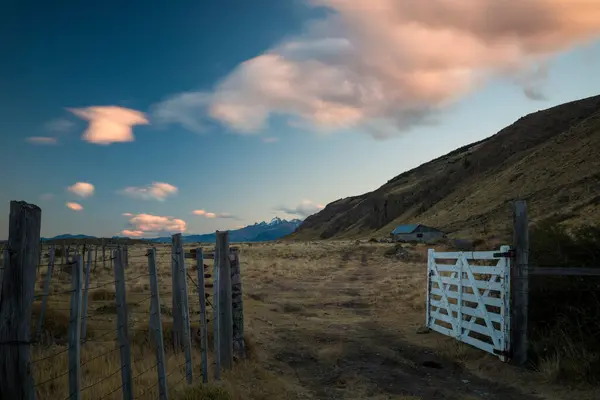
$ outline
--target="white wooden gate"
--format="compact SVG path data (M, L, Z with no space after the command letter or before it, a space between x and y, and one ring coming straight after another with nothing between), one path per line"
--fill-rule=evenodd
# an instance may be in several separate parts
M447 252L436 252L431 248L428 253L428 267L426 324L428 328L498 356L503 361L507 361L510 347L510 246L502 246L499 251Z

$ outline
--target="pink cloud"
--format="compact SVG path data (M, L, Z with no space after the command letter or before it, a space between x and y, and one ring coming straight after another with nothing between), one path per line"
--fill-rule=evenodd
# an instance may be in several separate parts
M92 196L95 190L95 189L94 185L86 182L78 182L68 187L67 190L72 193L80 197L86 198Z
M223 213L219 213L209 212L205 210L201 209L197 209L197 210L192 211L192 214L199 216L204 216L205 218L216 219L214 218L229 219L237 219L239 218L235 216L230 213L225 212Z
M162 234L167 234L185 232L187 228L187 224L184 220L168 216L160 216L149 214L138 214L132 216L129 220L130 228L123 231L123 234L127 236L150 236ZM125 231L130 232L135 232L136 235L125 234Z
M57 144L57 139L53 137L29 137L25 140L32 144L41 145L53 145Z
M302 217L307 217L318 212L323 209L324 209L324 205L316 203L310 200L304 200L295 207L278 207L277 210L282 211L288 214L297 216Z
M145 200L153 200L164 201L168 197L174 195L178 192L178 188L175 186L168 183L162 182L154 182L151 184L146 186L140 187L127 187L121 191L121 193L130 197Z
M263 54L243 62L219 83L212 94L200 92L170 97L170 121L190 126L190 119L197 121L206 118L206 114L242 134L255 133L265 128L271 115L287 115L294 124L301 124L318 131L329 131L344 128L359 128L376 138L385 138L424 123L431 123L439 111L496 77L507 78L526 73L556 54L595 38L600 34L600 8L597 0L527 0L513 1L479 0L310 0L312 5L330 10L326 18L310 22L302 34L286 39ZM540 94L533 92L529 84L522 87L530 98L541 98Z
M66 207L70 209L75 211L79 211L83 210L83 206L80 205L80 204L73 202L67 202L66 205Z
M133 125L143 125L150 124L143 113L135 110L114 106L91 106L93 107L68 109L72 113L82 119L89 121L89 126L82 136L82 140L101 145L108 145L112 143L123 142L131 142L135 140L132 130Z
M130 230L126 229L120 232L125 236L130 237L140 237L144 235L145 233L145 232L138 230Z
M130 213L126 212L127 213L123 213L122 215L128 217L132 216L134 214Z

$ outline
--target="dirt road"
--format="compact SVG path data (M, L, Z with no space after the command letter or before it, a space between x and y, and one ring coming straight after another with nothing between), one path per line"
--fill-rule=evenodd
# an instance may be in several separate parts
M304 263L329 263L323 267L313 266L303 274L285 270L285 265L275 276L247 285L252 304L248 322L258 345L264 352L262 357L271 370L283 376L295 377L304 391L298 397L322 399L357 399L361 398L384 399L513 399L526 400L539 398L530 389L528 393L475 375L451 357L445 355L445 350L430 344L442 336L435 333L416 336L415 331L424 314L411 300L411 285L419 288L414 279L419 279L421 266L407 266L397 262L385 263L368 249L352 248L341 252L333 259L322 260L318 257ZM501 363L490 355L489 363ZM418 345L420 340L428 342L427 346Z

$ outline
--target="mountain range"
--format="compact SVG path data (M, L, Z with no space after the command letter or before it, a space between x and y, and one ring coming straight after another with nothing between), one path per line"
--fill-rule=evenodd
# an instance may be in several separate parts
M445 155L399 175L372 192L337 200L329 204L320 212L308 217L290 238L299 239L360 238L388 236L398 224L419 223L438 228L456 237L510 237L512 226L511 201L516 198L527 200L530 222L534 222L550 217L570 226L600 223L600 96L594 96L529 114L488 138L457 149Z
M238 229L229 231L229 240L232 242L261 242L275 240L279 239L294 232L301 224L303 220L297 219L287 220L276 217L269 222L261 222ZM210 234L184 235L182 237L184 243L197 242L214 242L216 239L216 233L208 233ZM43 241L78 239L95 239L97 237L79 234L75 235L69 234L62 234L51 238L42 238ZM145 239L146 241L158 243L171 242L171 236ZM120 237L114 236L113 239L125 239L125 237Z

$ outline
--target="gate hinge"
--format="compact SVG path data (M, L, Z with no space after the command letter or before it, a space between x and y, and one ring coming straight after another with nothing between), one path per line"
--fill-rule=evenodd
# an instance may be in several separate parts
M500 257L515 258L516 256L516 251L513 249L511 249L507 252L503 252L493 253L493 257Z

